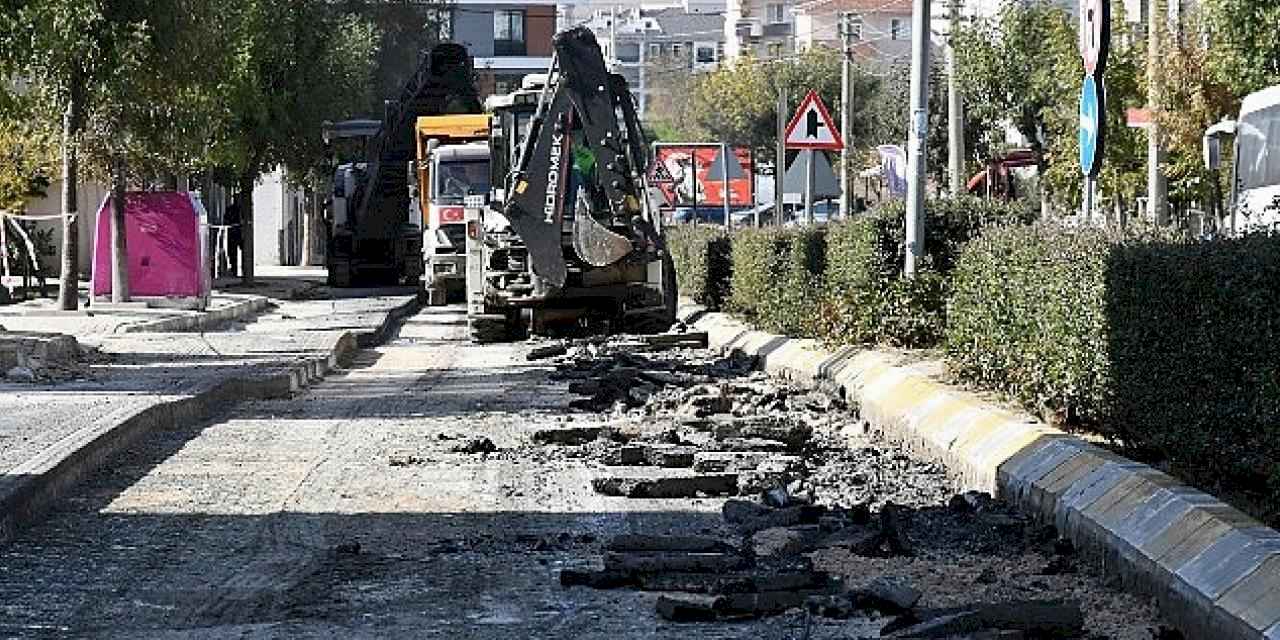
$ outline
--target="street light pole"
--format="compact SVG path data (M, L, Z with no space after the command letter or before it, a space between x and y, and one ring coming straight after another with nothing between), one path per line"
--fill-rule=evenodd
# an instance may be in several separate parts
M851 62L853 35L852 28L853 12L841 12L840 29L842 40L842 80L841 103L841 130L846 139L846 144L841 148L840 169L840 216L847 220L850 214L849 169L851 158L848 141L850 134L852 87L852 75Z
M950 28L945 48L948 78L948 113L949 117L948 140L950 189L952 196L958 196L963 193L965 186L964 173L965 141L963 105L958 83L954 38L958 29L960 5L958 0L953 0L949 3L950 17Z
M911 112L909 121L906 214L906 249L904 275L914 277L923 255L924 233L924 205L927 161L926 150L928 115L930 24L930 0L913 0L911 91Z
M1163 3L1158 0L1151 0L1148 4L1148 58L1147 62L1148 90L1148 108L1150 112L1150 122L1147 129L1148 139L1148 214L1152 222L1158 225L1163 225L1168 223L1167 205L1167 184L1162 167L1164 156L1161 128L1159 124L1159 112L1161 107L1160 34L1162 15L1161 7Z
M785 130L787 122L788 101L785 89L780 88L778 93L777 116L777 140L775 170L775 191L774 224L781 225L783 221L784 197L786 165Z

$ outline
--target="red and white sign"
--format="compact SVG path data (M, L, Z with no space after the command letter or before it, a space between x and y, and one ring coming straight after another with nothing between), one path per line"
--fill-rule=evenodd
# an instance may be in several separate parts
M785 130L785 147L793 149L824 150L840 150L844 146L840 133L834 123L828 110L816 92L811 90L807 94Z
M1099 73L1099 68L1105 65L1106 48L1109 37L1109 0L1079 0L1079 46L1085 70L1090 76Z
M1135 128L1145 128L1149 127L1152 119L1150 110L1143 108L1128 108L1126 111L1126 122L1128 127Z

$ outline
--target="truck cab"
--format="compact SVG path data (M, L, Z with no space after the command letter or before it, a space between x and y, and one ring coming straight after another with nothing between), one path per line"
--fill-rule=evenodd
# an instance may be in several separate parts
M1206 167L1211 170L1219 170L1222 159L1221 150L1224 138L1234 137L1231 189L1228 207L1229 219L1224 226L1234 234L1266 229L1273 229L1280 225L1280 85L1248 95L1243 101L1237 120L1226 120L1207 129L1204 138L1204 159Z
M490 155L487 140L489 134L488 117L482 114L424 117L418 119L416 127L417 158L411 166L414 188L410 200L411 209L422 221L424 266L423 283L428 303L434 305L445 304L450 292L460 292L465 282L465 222L463 212L464 203L469 197L487 196L490 189Z

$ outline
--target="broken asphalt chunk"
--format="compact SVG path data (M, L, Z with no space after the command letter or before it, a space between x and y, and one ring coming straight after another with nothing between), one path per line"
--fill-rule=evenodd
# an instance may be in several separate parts
M650 574L670 572L683 573L717 573L731 571L742 567L745 559L735 553L658 552L607 552L604 556L604 566L606 571Z
M563 342L536 347L530 350L526 355L526 359L531 361L560 356L568 353L568 347Z
M904 617L904 622L894 621L885 630L893 629L890 638L942 638L991 630L1010 631L1053 637L1075 637L1083 633L1084 615L1077 601L1041 601L1015 601L992 604L979 604L963 607L922 611Z
M690 536L649 535L633 534L626 534L614 537L607 545L607 549L611 551L640 551L659 552L672 551L695 552L730 552L734 550L731 545L717 538Z
M706 622L718 620L718 614L715 608L716 597L686 595L674 596L664 595L659 597L656 603L657 613L664 619L674 622Z
M560 572L560 582L563 587L578 586L584 586L597 589L611 589L636 586L638 582L631 573L607 570L601 571L585 571L565 569Z
M880 577L873 580L866 586L855 592L855 599L861 608L867 608L874 609L888 615L897 615L910 611L922 597L922 593L903 580L885 577Z
M678 334L669 334L647 335L639 337L642 342L650 347L673 348L679 347L697 349L705 349L708 345L708 334L704 332L689 332Z
M737 474L709 474L700 475L659 478L605 477L593 479L592 483L593 489L602 495L626 497L636 499L686 498L728 495L737 494Z
M468 454L485 454L497 451L496 445L487 437L480 436L469 438L462 443L452 448L453 452Z

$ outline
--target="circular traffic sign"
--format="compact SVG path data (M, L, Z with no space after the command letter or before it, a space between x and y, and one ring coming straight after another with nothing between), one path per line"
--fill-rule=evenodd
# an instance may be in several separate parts
M1100 170L1102 164L1105 118L1103 89L1093 75L1086 75L1082 87L1079 108L1079 148L1081 171L1087 177L1096 177Z
M1104 70L1110 39L1110 4L1108 0L1079 0L1079 46L1085 70L1089 75L1101 75Z

